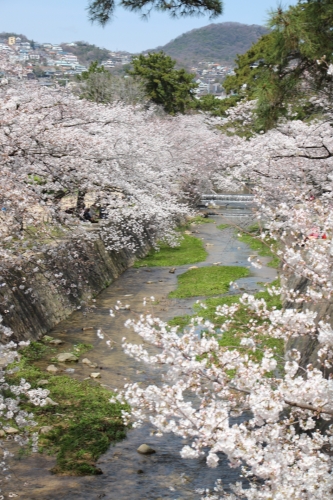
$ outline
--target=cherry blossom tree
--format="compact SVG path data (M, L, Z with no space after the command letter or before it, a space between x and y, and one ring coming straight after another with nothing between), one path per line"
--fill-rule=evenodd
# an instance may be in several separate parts
M332 459L333 429L332 380L333 340L332 317L322 314L322 310L331 313L332 289L333 224L332 215L332 139L330 111L327 107L327 119L306 124L298 121L281 122L277 128L265 134L257 134L249 140L235 139L223 152L222 170L214 173L215 189L234 190L250 183L253 187L263 241L274 240L279 242L277 253L281 260L282 282L280 289L268 288L270 295L281 294L286 305L282 310L270 309L265 301L244 293L239 304L217 308L216 317L222 317L221 335L228 332L234 316L241 306L249 310L249 321L239 348L219 345L215 325L196 316L182 333L150 315L126 323L145 340L146 346L131 344L124 339L123 347L128 354L136 359L166 369L162 386L129 384L119 398L130 403L132 410L123 416L139 425L147 419L157 428L159 433L172 432L191 442L184 445L181 453L184 458L206 457L208 466L217 467L222 453L227 456L231 467L242 467L241 481L231 487L233 493L228 493L219 481L213 491L199 491L203 499L273 499L292 498L306 500L331 498L333 492ZM313 343L315 363L304 363L301 350L292 347L295 340L304 338ZM286 347L285 356L280 360L273 349L261 348L262 335L283 340ZM251 121L252 108L247 104L234 109L232 119ZM258 350L263 352L260 362L252 356ZM196 326L202 323L203 331L199 339ZM158 350L152 354L146 344L151 344ZM252 263L260 266L256 258Z
M330 376L333 356L333 333L331 319L317 314L316 304L330 304L332 293L332 166L331 111L327 105L327 118L306 124L298 121L285 121L266 134L257 134L248 140L222 134L217 127L222 121L211 121L204 115L165 117L152 108L145 111L134 106L100 105L79 99L64 89L45 89L19 81L7 82L1 85L0 126L2 173L0 184L0 201L3 209L1 231L2 273L21 266L41 252L58 252L59 239L74 243L101 237L109 250L129 249L133 251L143 239L150 237L152 244L163 237L175 245L174 225L190 211L189 204L203 189L234 190L246 185L253 186L263 241L268 237L279 242L277 251L282 263L283 272L281 289L269 288L271 295L282 294L286 305L282 310L270 309L264 300L243 293L239 304L217 308L216 314L222 322L221 332L227 332L239 306L251 312L239 349L218 344L214 324L205 321L200 339L194 325L204 321L198 317L182 333L150 315L126 322L146 341L157 347L157 353L151 353L146 346L123 343L128 355L157 367L165 366L166 374L162 387L129 384L122 395L131 405L131 415L123 414L126 420L133 419L137 426L146 418L162 433L172 432L191 441L183 447L182 456L188 458L206 455L208 466L217 467L221 452L227 456L232 467L242 466L242 481L233 486L232 493L226 493L219 482L213 492L198 492L206 499L283 499L288 497L303 500L332 498L332 451L333 384ZM78 218L83 203L88 197L108 211L109 217L97 231L87 231L87 224ZM300 351L290 346L293 339L310 338L316 342L316 363L304 365ZM279 359L273 349L261 348L261 335L284 340L286 347L285 358ZM229 119L251 122L253 109L247 104L234 109ZM293 277L304 281L301 290L289 285ZM262 354L259 362L252 354L260 349ZM30 391L23 381L23 390Z

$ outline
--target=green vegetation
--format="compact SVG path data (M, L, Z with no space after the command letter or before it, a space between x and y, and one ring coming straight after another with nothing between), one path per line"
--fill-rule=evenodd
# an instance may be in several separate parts
M161 243L158 250L153 250L144 258L137 261L134 265L135 268L147 266L151 267L164 266L177 266L196 263L205 260L207 253L203 246L203 242L199 239L185 234L181 238L179 246L175 247L171 247L167 244Z
M76 77L78 84L74 92L79 94L80 98L103 104L122 101L123 103L130 104L145 103L147 100L143 86L141 82L131 77L124 78L124 74L122 77L112 74L96 61L90 64L89 69Z
M200 215L199 215L192 217L188 222L188 224L199 224L210 223L215 222L214 219L208 218L209 217L204 217Z
M133 69L128 72L131 75L140 79L143 83L147 97L156 104L161 105L168 114L184 113L194 99L194 95L193 90L198 86L193 81L194 75L187 73L185 69L175 70L176 61L162 52L150 53L146 56L142 55L136 56L132 61Z
M33 184L42 185L46 184L46 180L42 177L38 175L33 174L29 174L28 177L29 180L28 181L27 180L28 184Z
M211 266L196 269L192 269L178 276L178 288L169 294L169 298L184 298L198 296L207 296L217 294L222 294L228 291L230 282L249 275L249 271L247 268L239 266Z
M250 319L254 320L258 326L263 324L264 320L258 317L256 313L247 308L241 304L239 309L234 316L229 326L228 331L223 333L221 337L218 331L222 324L227 318L216 315L216 307L226 305L239 304L240 295L223 297L209 298L204 301L205 309L198 305L194 306L199 316L213 323L217 332L219 344L223 347L236 348L241 351L249 350L240 346L241 339L249 335L247 326ZM262 348L272 348L277 356L277 360L281 363L280 356L284 355L284 341L263 335L255 337L258 348L255 352L251 352L251 359L258 361L262 360ZM255 293L256 299L265 299L268 309L282 309L282 304L279 296L271 296L267 291ZM168 322L169 326L178 326L183 330L196 316L185 315L187 316L177 316ZM276 280L271 285L278 287L280 282ZM278 367L282 371L282 365Z
M8 381L15 384L23 378L29 381L33 389L40 387L39 380L47 380L48 384L44 387L50 391L49 397L58 404L56 405L48 404L42 407L35 406L22 396L23 409L32 414L39 427L53 426L46 434L40 434L39 441L40 451L52 454L56 454L57 462L52 472L71 475L93 475L102 472L94 465L101 454L105 453L110 445L125 437L125 428L121 416L121 410L125 408L118 403L109 403L112 393L93 381L85 381L81 382L64 375L51 375L35 366L32 362L43 357L51 350L41 342L34 342L29 346L20 350L21 360L14 365L19 369L14 373L7 376Z
M20 349L20 353L25 362L29 363L31 362L38 361L44 358L44 359L51 354L52 354L58 351L52 346L46 344L42 342L31 341L29 345Z
M96 21L103 26L113 17L116 6L120 5L124 8L131 11L140 13L144 19L149 17L150 11L154 9L160 12L167 12L172 17L188 16L208 14L211 19L222 14L222 0L203 0L199 2L195 2L192 0L181 0L178 2L165 2L165 0L147 0L143 1L137 0L122 0L118 3L113 0L89 0L88 7L89 18L92 22Z
M102 48L96 46L87 42L81 41L77 41L75 46L70 46L63 44L62 46L65 51L73 54L77 56L80 64L87 65L94 61L100 63L104 60L108 59L110 54L109 50Z
M207 217L200 216L202 215L198 215L188 219L181 227L180 230L189 229L191 228L192 224L195 225L197 225L209 223L213 223L216 222L212 219Z
M221 224L217 226L216 225L217 229L222 230L223 230L230 227L230 224Z
M332 35L333 21L333 5L331 0L313 0L311 1L301 1L285 10L280 7L271 13L269 23L270 32L258 40L245 54L238 56L236 63L235 75L227 78L224 83L225 88L228 92L232 90L248 99L257 99L257 111L258 117L253 127L255 131L267 130L275 126L280 117L301 120L318 116L322 111L320 107L310 102L310 98L319 92L331 98L331 75L326 72L333 59L333 39Z
M277 250L277 241L267 237L257 224L256 224L247 228L247 233L241 233L241 236L238 237L239 240L249 245L251 249L255 250L259 256L265 256L272 257L272 259L267 265L267 266L275 268L279 266L280 261L274 252ZM265 236L262 239L261 235ZM271 247L273 247L273 252L271 248Z
M201 28L192 30L179 36L162 47L158 48L177 60L182 65L189 68L197 64L202 61L213 61L220 64L227 65L232 65L237 55L245 53L258 38L268 31L263 26L249 25L238 23L226 22L211 24Z
M236 106L243 97L242 95L233 95L223 99L219 99L213 95L209 94L196 99L191 105L191 108L202 111L207 112L214 116L220 116L227 117L226 111L230 108Z

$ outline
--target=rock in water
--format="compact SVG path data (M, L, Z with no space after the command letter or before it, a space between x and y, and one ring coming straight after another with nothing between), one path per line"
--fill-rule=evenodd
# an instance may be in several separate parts
M91 373L90 376L91 378L96 379L101 377L101 374L98 372L94 372L96 373Z
M156 451L150 447L150 446L146 444L141 444L137 450L137 452L141 454L148 455L156 453Z
M54 345L59 345L64 344L64 341L63 341L59 339L54 339L50 341L49 340L49 344Z
M98 365L91 362L88 358L84 358L82 361L82 363L87 365L91 368L97 368Z
M71 353L62 353L57 356L57 360L60 362L76 362L78 361L78 357Z
M52 364L53 365L50 365L45 369L49 372L54 374L59 371L57 367L56 366Z
M169 270L169 274L170 273L174 274L176 270L176 268L173 268Z

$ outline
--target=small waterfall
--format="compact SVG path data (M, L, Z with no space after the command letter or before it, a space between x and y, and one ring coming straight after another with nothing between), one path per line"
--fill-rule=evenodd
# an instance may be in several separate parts
M207 193L201 195L201 199L199 207L204 208L213 208L215 207L221 209L223 212L223 216L227 218L242 218L252 216L252 209L255 205L254 199L254 195L250 194L237 194L223 193L217 194Z
M202 194L201 197L202 202L209 201L229 203L253 203L253 199L254 197L253 195L245 194Z

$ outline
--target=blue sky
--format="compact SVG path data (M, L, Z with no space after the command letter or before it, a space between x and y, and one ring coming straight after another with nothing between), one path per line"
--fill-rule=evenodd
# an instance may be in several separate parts
M0 31L11 31L21 33L37 41L56 43L83 40L111 50L126 50L130 52L137 52L163 45L172 39L187 31L204 26L212 22L216 23L230 21L251 24L263 24L267 16L267 12L278 5L278 0L225 0L224 7L224 14L211 22L208 17L189 18L177 20L171 19L167 14L153 13L148 21L142 21L139 15L117 8L115 19L104 28L92 24L88 21L86 9L89 0L0 0ZM295 4L296 0L287 0L286 5Z

